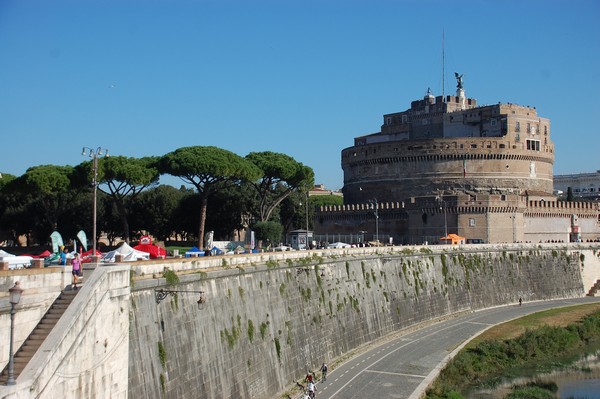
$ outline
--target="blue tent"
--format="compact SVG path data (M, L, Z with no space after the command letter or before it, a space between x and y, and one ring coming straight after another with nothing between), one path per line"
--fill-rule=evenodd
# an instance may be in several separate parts
M222 250L215 246L213 246L213 248L211 250L212 255L221 255L225 253Z
M190 257L194 256L195 257L200 256L204 256L204 251L194 246L194 247L185 253L185 257Z

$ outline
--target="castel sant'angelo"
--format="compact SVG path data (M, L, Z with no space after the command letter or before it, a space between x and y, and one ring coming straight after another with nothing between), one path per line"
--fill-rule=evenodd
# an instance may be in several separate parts
M500 243L525 242L563 242L596 240L600 238L600 208L598 203L559 201L553 193L553 166L555 154L549 119L539 116L536 108L508 103L479 106L476 100L465 96L462 75L455 74L457 82L456 95L434 97L429 90L423 99L414 101L406 111L383 115L382 131L354 138L354 146L342 150L342 167L344 174L344 206L322 207L315 215L315 233L320 234L365 234L366 240L377 239L386 243L403 244L440 243L442 237L454 234L469 242Z

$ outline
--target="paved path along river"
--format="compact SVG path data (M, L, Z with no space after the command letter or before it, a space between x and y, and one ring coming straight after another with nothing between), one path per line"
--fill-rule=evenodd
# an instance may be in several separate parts
M430 382L436 377L438 372L452 352L458 349L469 340L494 325L530 314L552 308L595 302L600 302L600 298L587 297L583 298L533 302L493 308L468 313L401 335L383 340L381 344L374 345L330 371L326 382L317 384L317 399L333 398L338 399L366 399L403 398L416 399L420 397Z

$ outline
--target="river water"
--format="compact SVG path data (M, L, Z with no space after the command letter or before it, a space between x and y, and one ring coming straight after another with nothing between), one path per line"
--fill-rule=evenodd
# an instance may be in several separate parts
M546 373L539 373L534 370L524 371L521 377L516 378L504 379L494 388L486 389L476 389L465 396L469 399L501 399L511 392L513 386L518 385L522 385L535 381L556 383L558 387L557 397L562 398L585 399L600 399L600 349L593 353L582 356L570 366L561 369Z

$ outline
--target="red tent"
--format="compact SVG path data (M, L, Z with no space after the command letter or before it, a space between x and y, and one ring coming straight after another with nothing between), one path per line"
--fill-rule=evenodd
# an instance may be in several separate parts
M91 249L87 251L82 253L81 255L81 259L82 263L88 263L92 261L91 255L92 256L93 249ZM104 254L103 253L96 249L96 255L100 257Z
M46 250L35 257L40 258L44 258L49 256L53 254L50 251Z
M21 256L28 256L35 259L39 259L44 258L53 254L46 250L45 251L37 255L27 253L18 255Z
M145 252L150 254L150 258L153 259L166 256L166 251L164 248L151 244L140 244L133 247L133 249L134 249Z

